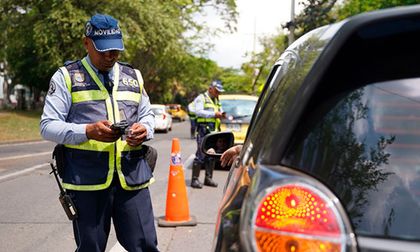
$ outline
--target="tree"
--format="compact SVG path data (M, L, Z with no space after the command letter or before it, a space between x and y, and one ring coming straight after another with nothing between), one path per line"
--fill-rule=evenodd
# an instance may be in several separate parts
M117 2L108 0L97 1L91 0L45 0L41 1L31 0L2 0L0 4L1 14L0 27L5 29L0 39L3 50L0 54L9 64L14 82L24 84L35 90L47 90L50 76L66 61L78 59L85 54L81 41L84 29L84 25L90 16L96 13L107 13L119 19L124 36L126 49L122 55L121 60L129 62L142 71L147 89L153 92L152 96L163 100L173 100L173 89L191 79L198 78L200 73L187 68L193 65L184 63L191 61L193 57L191 52L195 42L185 35L187 30L192 30L199 34L205 27L193 19L194 14L202 11L210 6L216 9L225 21L227 29L232 29L236 19L236 4L234 0L201 0L197 1L185 0L164 1L148 0L139 1L123 0ZM197 76L186 78L181 72L187 72Z
M338 9L339 19L343 19L360 13L370 11L398 6L411 5L420 3L420 0L347 0L340 5Z
M341 20L360 13L381 9L399 6L418 4L420 0L345 0L341 1L333 0L305 0L298 3L304 6L304 8L300 14L295 18L295 22L298 32L298 37L315 28Z
M302 11L295 19L295 26L297 27L298 37L304 34L313 29L330 23L335 22L336 18L331 11L335 4L337 0L309 0L305 1L302 1L298 3L304 6Z
M232 85L233 90L238 90L247 93L256 95L260 93L273 65L287 46L287 36L280 31L279 30L278 34L261 38L260 41L263 47L262 51L257 53L253 53L249 62L242 64L241 68L245 76L235 78L240 80L236 85Z

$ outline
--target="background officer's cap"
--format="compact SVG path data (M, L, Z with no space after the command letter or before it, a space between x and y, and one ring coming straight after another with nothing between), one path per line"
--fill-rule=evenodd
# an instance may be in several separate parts
M92 16L90 20L86 23L85 30L85 36L91 38L94 44L96 50L102 52L113 50L123 51L124 47L122 37L122 33L118 25L118 21L111 16L102 14L97 14Z
M210 87L214 87L217 91L222 92L224 92L225 91L222 84L220 80L214 80L216 81L212 81L210 85Z

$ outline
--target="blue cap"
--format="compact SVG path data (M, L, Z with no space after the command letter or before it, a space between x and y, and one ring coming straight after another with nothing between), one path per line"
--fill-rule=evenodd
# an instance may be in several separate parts
M222 84L220 80L214 80L216 81L212 81L212 84L211 82L210 87L214 87L217 91L222 92L224 92L225 91Z
M85 30L85 36L91 38L96 50L102 52L113 50L123 51L124 47L122 37L122 33L118 25L118 21L111 16L102 14L97 14L92 16L90 20L86 23Z

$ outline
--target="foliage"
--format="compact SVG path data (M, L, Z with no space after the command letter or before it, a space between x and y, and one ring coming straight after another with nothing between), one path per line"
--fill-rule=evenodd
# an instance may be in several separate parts
M251 92L251 80L249 76L242 73L240 70L231 68L226 68L221 74L219 79L221 80L224 86L226 93L235 93L250 94Z
M0 37L0 42L3 48L0 53L0 58L6 60L9 64L14 83L20 83L41 90L47 90L49 78L65 61L78 59L84 56L85 52L81 40L84 30L84 25L91 15L98 13L110 14L118 19L122 30L126 49L122 55L121 60L128 62L142 71L146 87L160 101L168 101L174 99L174 93L178 92L178 87L184 87L187 91L202 79L206 80L219 71L217 65L190 53L195 46L194 41L185 35L187 30L197 34L205 30L203 25L194 20L194 15L210 7L215 8L225 21L227 30L232 30L236 20L236 0L179 0L167 1L145 0L138 1L128 0L113 1L109 0L96 1L92 0L44 0L40 1L30 0L1 0L0 5L1 15L0 26L4 32ZM193 64L194 60L201 64ZM187 72L191 75L180 74ZM198 69L204 65L204 69Z
M297 28L298 36L302 35L315 28L334 22L336 19L331 11L335 4L337 0L309 0L305 1L298 2L305 7L300 14L296 16L295 21L295 25Z
M278 34L261 38L260 41L263 47L262 51L251 55L251 60L247 62L242 65L242 71L244 72L244 76L237 76L240 80L236 86L234 86L234 89L242 91L249 94L258 94L260 93L265 82L273 65L278 58L285 49L287 45L287 37L282 32L278 32Z
M340 20L360 13L365 12L392 7L408 5L419 4L420 2L419 0L347 0L339 7L338 11Z
M333 0L305 0L298 3L304 6L303 10L295 19L295 24L297 28L297 37L315 28L338 21L357 14L370 11L392 7L416 4L420 3L420 0L345 0L341 1Z
M178 65L174 66L176 68L174 72L178 73L175 79L174 77L171 88L165 88L162 86L156 86L154 90L149 90L149 94L153 102L159 100L158 94L164 94L164 99L162 100L164 103L168 103L172 102L181 104L185 106L200 93L207 89L208 85L212 80L217 78L218 74L221 70L214 61L208 59L196 57L192 55L188 55L182 59ZM174 97L173 94L177 94Z

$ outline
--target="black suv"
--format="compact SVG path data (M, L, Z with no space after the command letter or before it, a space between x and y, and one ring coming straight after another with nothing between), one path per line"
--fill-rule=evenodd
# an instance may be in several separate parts
M220 207L216 227L214 250L219 251L388 251L420 251L420 6L412 6L365 13L332 25L317 28L298 39L284 52L274 66L257 103L241 154L231 168Z

